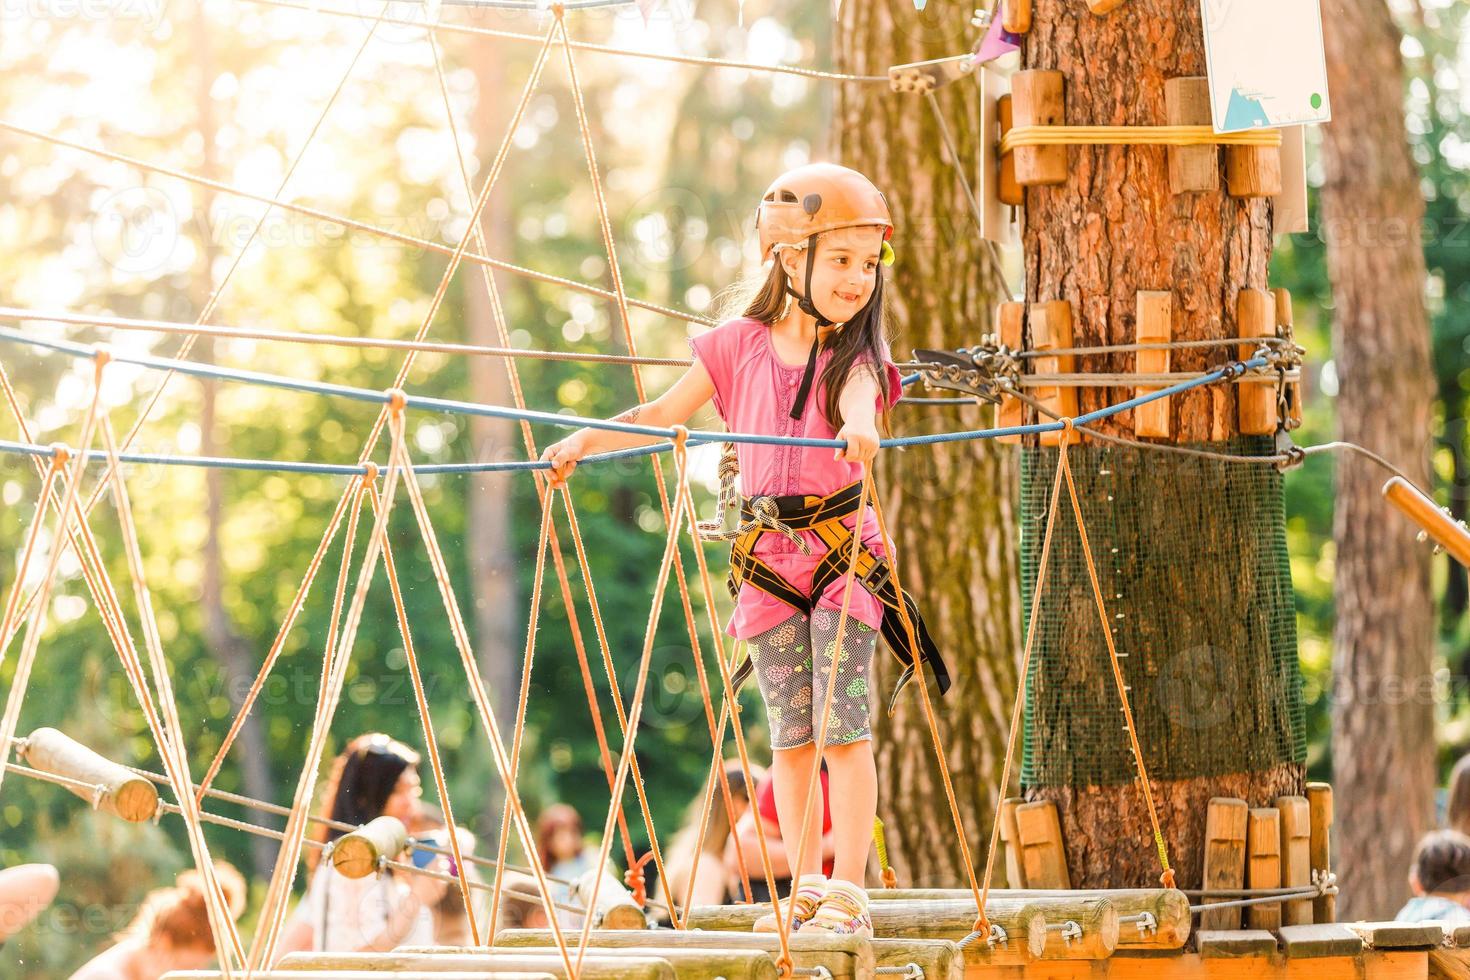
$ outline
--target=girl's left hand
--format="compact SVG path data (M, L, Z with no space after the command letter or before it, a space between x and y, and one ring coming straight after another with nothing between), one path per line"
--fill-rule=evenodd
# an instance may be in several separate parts
M847 422L835 437L847 443L846 447L834 450L834 460L858 463L870 463L875 459L879 448L880 436L875 426L870 422Z

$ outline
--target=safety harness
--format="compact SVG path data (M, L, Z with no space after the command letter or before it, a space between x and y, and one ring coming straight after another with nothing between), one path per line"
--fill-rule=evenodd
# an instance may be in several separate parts
M717 523L701 523L700 531L705 538L732 540L728 588L737 599L741 586L747 583L809 615L827 587L846 573L852 552L855 532L841 521L859 511L862 483L857 481L826 496L802 495L742 497L739 523L733 530L721 530ZM885 610L880 631L893 655L905 666L889 700L888 711L891 716L899 693L913 677L919 663L929 663L941 694L950 688L950 675L910 593L900 590L891 577L891 561L872 552L865 543L858 543L854 580L882 602ZM807 555L811 549L799 531L816 532L828 549L814 571L810 597L802 593L753 552L762 534L776 532L788 537ZM737 689L754 669L748 655L735 670L733 681ZM910 642L900 609L901 602L913 627L914 643ZM721 512L730 497L722 493Z

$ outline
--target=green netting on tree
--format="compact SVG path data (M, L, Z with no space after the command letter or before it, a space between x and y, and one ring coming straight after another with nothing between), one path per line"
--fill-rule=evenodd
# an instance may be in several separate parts
M1128 447L1090 445L1070 448L1069 456L1109 617L1150 777L1165 779L1218 775L1305 761L1306 748L1294 604L1286 546L1281 474L1269 465L1230 463ZM1064 482L1027 685L1022 772L1024 785L1081 786L1122 783L1137 777L1074 517ZM1022 449L1021 538L1023 610L1028 621L1057 455L1055 447ZM1273 448L1268 438L1242 438L1197 448L1243 455L1267 455Z

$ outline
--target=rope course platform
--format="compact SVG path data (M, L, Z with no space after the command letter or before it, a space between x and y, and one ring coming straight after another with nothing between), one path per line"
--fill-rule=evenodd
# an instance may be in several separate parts
M633 0L572 0L554 5L544 36L387 16L276 0L250 0L258 6L368 22L368 33L273 194L257 193L1 119L7 133L264 205L264 210L191 324L2 306L0 344L91 364L91 391L74 446L38 442L0 356L0 386L21 437L0 441L0 457L30 461L40 487L0 619L0 661L19 639L0 727L0 774L51 783L80 797L103 819L181 821L201 877L220 969L169 974L169 980L316 980L520 978L571 980L785 980L789 977L1026 980L1246 980L1406 980L1434 975L1470 977L1470 927L1334 922L1335 881L1328 855L1331 791L1275 801L1281 850L1259 853L1245 836L1241 800L1227 800L1200 815L1212 843L1203 892L1177 889L1116 646L1067 450L1103 436L1088 427L1203 387L1244 392L1289 414L1301 367L1289 335L1022 350L1007 336L958 352L917 352L906 380L971 395L942 401L998 404L997 425L882 440L885 448L1038 437L1055 454L1034 592L1040 598L1062 499L1069 500L1111 670L1099 698L1117 696L1127 737L1119 765L1139 784L1151 826L1140 834L1160 859L1157 888L1071 890L1054 803L1004 799L1017 756L1026 684L1018 682L988 847L962 821L936 710L924 683L915 684L968 880L958 889L899 889L879 838L885 888L869 889L875 939L797 932L789 904L777 910L775 933L750 931L770 905L692 906L690 890L663 903L673 928L651 928L644 864L669 881L637 754L656 632L668 592L677 591L712 751L699 827L716 805L734 813L724 762L731 739L748 785L754 784L732 670L741 650L727 651L690 484L689 448L705 443L754 443L832 449L843 441L631 424L527 407L518 360L577 360L629 366L640 403L648 401L641 370L689 363L639 355L630 311L705 327L708 318L633 298L626 291L574 52L588 52L861 85L889 84L890 75L858 75L635 51L572 41L564 15ZM128 487L132 467L159 465L342 476L340 495L240 709L200 778L181 724ZM287 186L374 33L384 23L424 29L470 209L457 244L427 241L291 201ZM398 822L382 817L324 846L307 836L330 729L344 692L371 585L381 570L387 581L433 784L450 833L445 855L484 872L484 882L422 868L401 858L412 842ZM446 257L447 264L413 337L387 340L220 326L213 319L222 295L275 208ZM516 716L497 718L419 479L422 475L528 470L541 508ZM517 782L548 562L556 575L610 797L593 871L572 883L506 860L512 836L527 855L538 850ZM612 287L607 290L492 258L481 222L518 128L554 50L562 55ZM586 426L638 436L649 444L585 459L586 464L648 456L665 533L636 671L614 659L570 488L549 482L537 430ZM132 452L132 444L176 375L377 405L355 461L195 457ZM51 728L19 736L20 716L65 555L72 557L147 725L162 773L126 768ZM473 944L353 954L278 953L303 853L314 846L340 873L357 879L386 871L445 878L464 900ZM506 802L493 859L463 853L396 563L389 519L405 499L438 592L478 729ZM330 589L331 617L319 644L320 677L305 758L288 802L252 800L212 786L298 623L319 571L334 551L342 557ZM502 139L472 183L441 62L441 32L540 45ZM541 351L514 347L493 269L612 303L627 355ZM382 391L191 361L199 337L396 350L405 355L392 385ZM424 465L413 460L405 419L411 411L494 418L518 423L525 460ZM205 825L268 837L281 845L251 940L243 939L213 871ZM425 352L502 360L514 404L491 404L404 392L416 356ZM1028 124L1010 131L1007 149L1107 143L1279 145L1280 135L1217 138L1194 126L1137 132ZM497 345L440 344L427 337L460 265L476 267L489 297ZM1061 358L1174 350L1212 353L1209 370L1085 374L1059 368ZM101 387L113 363L163 375L125 434L116 434ZM134 354L59 337L56 327L183 335L173 357ZM90 517L105 497L111 504L134 607L127 611ZM865 470L835 647L845 631L867 504L888 539L880 494ZM1059 409L1055 391L1083 386L1132 389L1135 395L1085 413ZM547 931L496 928L501 902L536 903L549 913ZM210 811L219 801L286 818L280 831ZM738 860L776 881L764 824L756 820L757 851ZM1290 465L1338 444L1221 461ZM625 800L630 783L651 853L636 855ZM1470 537L1436 519L1435 538L1470 557ZM539 10L536 0L448 0L465 6ZM926 90L960 182L966 181L937 102ZM1039 604L1030 613L1020 677L1035 651ZM1394 495L1428 522L1434 508L1397 485ZM628 872L621 882L604 873L617 846ZM615 716L604 720L595 685L605 683ZM533 880L531 892L508 883L510 871ZM994 888L998 859L1013 887ZM568 557L579 569L582 593L574 595ZM555 912L572 912L583 923L574 931ZM1022 405L1036 409L1038 421L1021 424Z

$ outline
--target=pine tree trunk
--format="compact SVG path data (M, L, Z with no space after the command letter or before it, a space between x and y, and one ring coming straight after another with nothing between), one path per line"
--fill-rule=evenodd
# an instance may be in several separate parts
M954 688L935 705L961 816L976 862L984 861L980 844L989 836L1014 691L1019 628L1013 492L1016 478L1014 450L985 440L885 452L876 476L890 532L895 538L904 586L914 593L954 676ZM974 342L1004 290L988 257L930 111L920 95L894 95L885 84L839 84L834 125L837 161L865 172L885 191L895 215L895 262L888 296L896 327L894 355L903 360L913 348L952 348ZM892 719L885 717L886 700L897 673L893 660L880 650L881 701L875 704L874 725L880 784L879 812L886 824L891 859L903 886L956 885L966 880L927 722L916 690L905 692ZM882 75L889 66L962 52L970 34L970 6L940 4L918 15L909 0L844 3L836 38L838 71ZM977 142L978 94L973 81L961 80L936 93L972 185L978 186ZM990 425L990 409L904 404L894 410L895 434L904 435Z
M220 538L223 521L224 489L221 471L212 468L204 471L206 530L201 550L202 568L200 601L205 643L224 677L232 712L241 710L243 695L256 671L254 652L233 627L223 596L224 569ZM206 13L201 5L196 11L193 27L199 71L196 88L197 125L205 151L201 174L214 179L219 174L214 152L217 129L210 90L214 81ZM234 754L240 765L244 794L266 802L276 798L269 749L259 710L246 717ZM201 190L200 213L206 217L199 223L201 248L199 267L191 279L190 288L195 311L202 310L213 290L212 266L219 252L208 217L213 207L213 193ZM201 383L200 451L203 456L223 455L216 413L217 382L205 378ZM275 865L277 846L259 836L250 838L251 861L257 877L267 876ZM214 361L213 338L200 338L196 357L207 364ZM247 819L265 826L277 826L277 817L262 811L251 811Z
M507 726L515 717L520 677L519 645L514 636L518 616L507 614L520 608L510 527L511 492L506 475L481 474L467 480L467 557L470 565L477 661L492 697L497 716ZM490 39L475 38L465 49L476 76L478 97L472 117L475 157L482 162L479 172L470 174L474 193L479 191L508 120L499 96L505 87L501 56ZM507 345L496 329L484 276L493 276L493 270L467 266L460 273L464 291L466 343L493 346ZM475 460L524 458L524 449L516 422L472 416L468 423ZM472 399L493 404L512 404L507 363L497 358L471 357L468 366ZM498 185L481 221L490 255L500 254L495 244L510 241L510 209L504 206L502 188ZM488 823L503 807L504 792L498 778L486 779L486 798L477 810Z
M1257 464L1240 473L1155 452L1093 444L1072 451L1099 574L1152 781L1162 833L1181 887L1199 886L1205 806L1212 795L1243 797L1255 807L1302 788L1304 750L1289 576L1285 565L1279 477ZM1171 291L1175 340L1238 337L1234 307L1241 287L1265 288L1272 242L1270 205L1265 199L1229 197L1223 176L1217 191L1172 195L1163 147L1069 147L1067 182L1027 189L1023 242L1027 302L1068 301L1076 346L1133 342L1138 290ZM1161 865L1123 727L1124 719L1069 505L1063 500L1028 691L1026 795L1058 801L1074 887L1138 887L1158 881ZM1160 125L1167 121L1163 83L1173 76L1203 76L1206 71L1198 0L1134 0L1110 15L1097 16L1077 0L1035 0L1032 29L1024 38L1023 67L1061 71L1065 79L1065 122L1078 125ZM1237 390L1226 384L1172 397L1173 440L1237 451L1267 448L1235 441ZM1023 553L1029 594L1056 451L1030 448L1023 486ZM1170 368L1176 371L1204 370L1234 360L1234 350L1175 350ZM1079 388L1079 412L1130 398L1129 388ZM1078 358L1078 371L1131 371L1131 353ZM1133 436L1130 413L1098 426L1107 433ZM1224 698L1233 710L1212 711Z
M1433 387L1423 290L1427 274L1418 233L1424 210L1405 131L1400 35L1383 0L1346 0L1325 20L1329 81L1335 120L1323 129L1322 224L1334 301L1333 350L1341 385L1337 403L1341 438L1366 445L1401 467L1421 486L1429 486L1427 456ZM1407 898L1406 872L1416 839L1432 826L1434 784L1433 616L1427 547L1416 542L1414 526L1386 509L1379 490L1387 477L1381 469L1355 456L1343 456L1338 462L1334 537L1337 547L1335 592L1333 750L1341 879L1340 914L1346 918L1387 917Z

